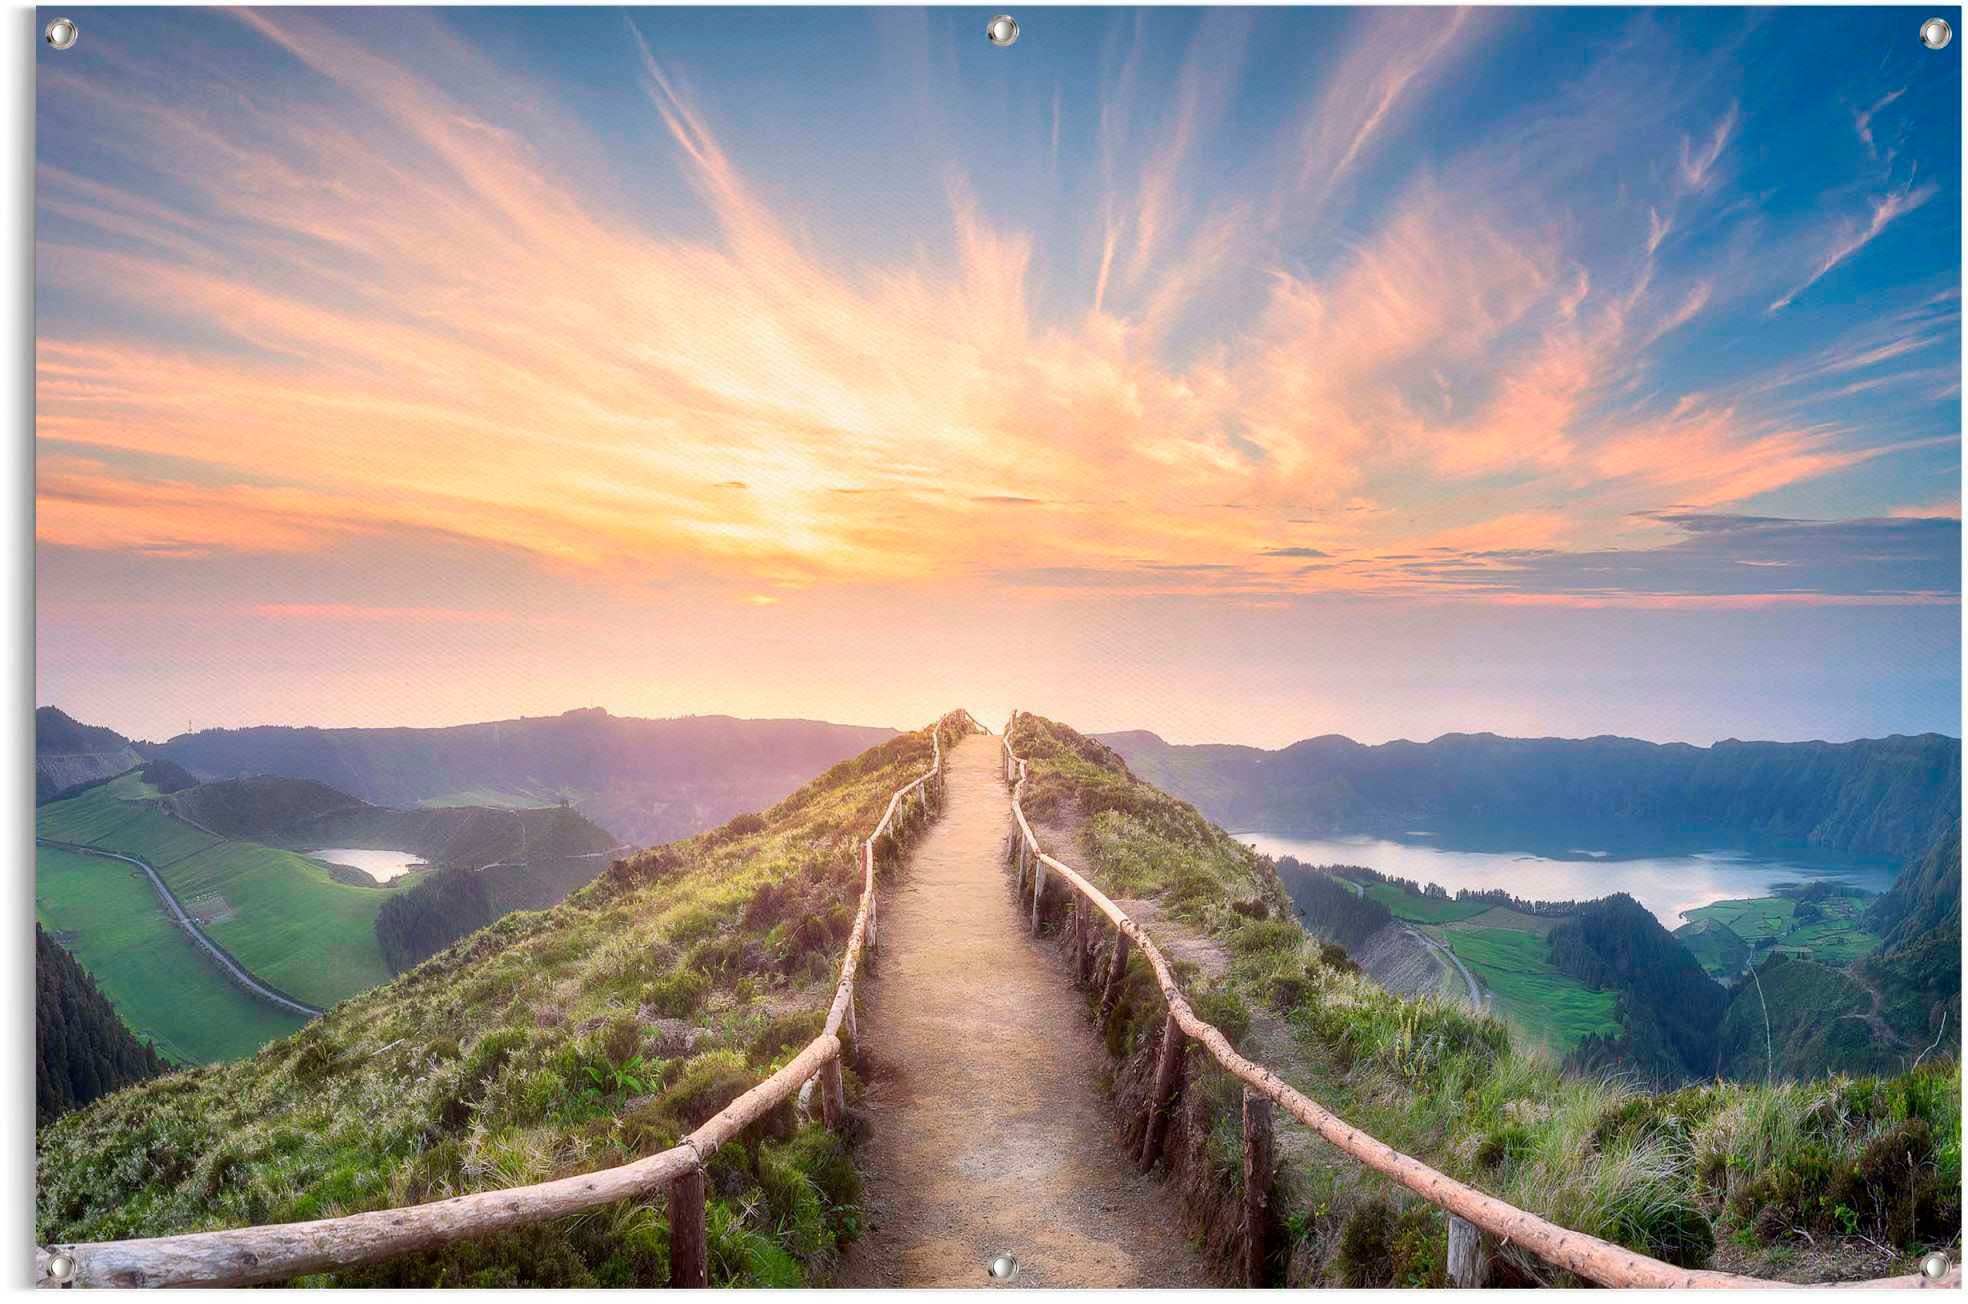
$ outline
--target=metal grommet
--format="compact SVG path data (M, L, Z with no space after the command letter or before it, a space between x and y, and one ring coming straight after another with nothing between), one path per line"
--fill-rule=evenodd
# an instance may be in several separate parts
M1939 50L1946 47L1952 39L1952 29L1950 23L1943 18L1934 17L1925 21L1920 28L1920 36L1923 44L1933 50Z
M49 1279L62 1284L67 1284L73 1279L76 1267L76 1261L73 1256L66 1252L60 1252L51 1256L47 1264L47 1275Z
M1019 25L1013 17L1007 14L998 14L991 18L987 25L986 34L991 43L1000 47L1008 47L1017 40L1019 33Z
M1920 1271L1927 1279L1937 1281L1944 1277L1952 1266L1948 1256L1939 1252L1934 1252L1927 1255L1921 1260Z
M58 50L66 50L74 45L79 36L79 28L73 20L65 17L57 17L49 22L44 31L44 37L48 44Z
M1002 1281L1010 1281L1016 1276L1018 1265L1016 1258L1009 1254L999 1254L991 1259L987 1267L988 1274L994 1279Z

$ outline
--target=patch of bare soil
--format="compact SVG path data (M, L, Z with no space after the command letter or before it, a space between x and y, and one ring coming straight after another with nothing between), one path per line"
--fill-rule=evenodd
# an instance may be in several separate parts
M1451 975L1446 960L1407 926L1397 921L1383 926L1351 953L1351 957L1379 986L1401 996L1439 995L1444 993ZM1463 985L1458 977L1454 990L1461 993Z
M1007 888L1003 861L1010 817L997 738L973 735L950 752L945 811L921 839L899 884L881 903L878 971L859 1014L869 1129L856 1157L866 1176L867 1231L845 1253L834 1280L844 1286L987 1286L989 1260L1003 1252L1017 1257L1015 1285L1045 1287L1209 1285L1210 1277L1195 1249L1174 1232L1176 1215L1160 1183L1137 1172L1116 1143L1106 1080L1107 1055L1049 947L1032 937Z

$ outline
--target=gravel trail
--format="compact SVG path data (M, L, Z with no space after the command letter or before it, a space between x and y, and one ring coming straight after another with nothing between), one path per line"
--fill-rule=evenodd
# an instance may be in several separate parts
M867 1179L868 1230L847 1251L835 1280L844 1286L988 1286L991 1257L1009 1252L1019 1263L1014 1286L1054 1287L1210 1285L1210 1276L1181 1229L1171 1193L1135 1170L1115 1140L1113 1110L1102 1080L1109 1060L1059 957L1031 937L1014 904L1002 859L1010 818L998 738L972 735L950 752L945 811L919 842L907 871L882 902L878 979L867 987L858 1022L869 1063L869 1134L857 1155Z

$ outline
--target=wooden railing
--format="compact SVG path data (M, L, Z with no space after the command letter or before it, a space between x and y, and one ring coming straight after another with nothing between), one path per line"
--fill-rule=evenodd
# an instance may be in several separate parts
M1029 765L1014 750L1013 735L1020 714L1015 711L1003 734L1005 770L1017 832L1013 847L1021 894L1030 876L1032 928L1037 932L1048 869L1074 893L1075 971L1083 981L1093 979L1092 912L1105 917L1115 932L1104 977L1101 1004L1103 1017L1115 1008L1131 943L1149 963L1168 1009L1137 1160L1145 1170L1159 1159L1169 1114L1183 1083L1188 1042L1200 1044L1224 1071L1244 1083L1245 1261L1239 1268L1246 1284L1259 1285L1264 1257L1265 1203L1270 1185L1270 1116L1274 1103L1352 1159L1411 1190L1450 1215L1451 1259L1480 1260L1471 1250L1485 1237L1527 1250L1545 1262L1602 1286L1661 1288L1795 1288L1793 1284L1718 1271L1680 1268L1587 1234L1566 1229L1458 1181L1368 1135L1293 1088L1278 1075L1238 1054L1221 1031L1194 1013L1161 952L1147 932L1080 873L1042 850L1021 806ZM1953 1267L1936 1280L1920 1274L1832 1285L1875 1288L1960 1287L1961 1269ZM1457 1284L1481 1284L1466 1277Z
M621 1166L549 1182L485 1192L411 1206L326 1219L149 1238L36 1247L34 1274L38 1286L141 1287L244 1286L282 1281L313 1272L363 1266L465 1240L482 1238L668 1188L672 1286L707 1285L704 1159L797 1093L803 1102L817 1078L826 1125L840 1128L845 1110L841 1069L843 1024L853 1036L856 976L877 934L876 847L911 801L933 814L943 789L941 733L952 724L976 726L966 711L944 716L931 727L933 758L929 770L891 795L881 819L863 845L863 891L824 1028L791 1062L743 1094L672 1148Z

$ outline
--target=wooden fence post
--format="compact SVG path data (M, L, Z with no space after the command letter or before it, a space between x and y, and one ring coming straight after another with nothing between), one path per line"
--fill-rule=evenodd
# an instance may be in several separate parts
M668 1213L670 1228L670 1284L672 1288L705 1288L707 1284L705 1176L700 1166L673 1180L669 1186Z
M1154 1082L1147 1110L1139 1163L1143 1171L1151 1170L1160 1155L1168 1117L1176 1097L1181 1089L1187 1039L1172 1011L1166 1018Z
M1078 983L1084 986L1091 986L1095 957L1095 912L1090 903L1083 902L1083 918L1077 946L1077 953L1075 958L1076 976Z
M1103 990L1100 1009L1102 1022L1107 1020L1118 1001L1122 977L1125 971L1129 938L1125 933L1117 930Z
M823 1120L829 1129L839 1131L843 1129L845 1118L844 1087L840 1060L838 1056L827 1061L821 1072L821 1085Z
M1253 1288L1267 1286L1274 1224L1270 1208L1270 1197L1274 1177L1273 1108L1270 1099L1246 1086L1243 1091L1243 1231L1244 1243L1243 1284Z
M1044 886L1045 866L1035 855L1032 906L1032 930L1035 935L1041 931L1041 905Z
M1447 1275L1451 1286L1462 1288L1481 1288L1487 1285L1491 1272L1491 1260L1495 1244L1494 1239L1460 1217L1450 1214L1448 1218L1448 1248Z

